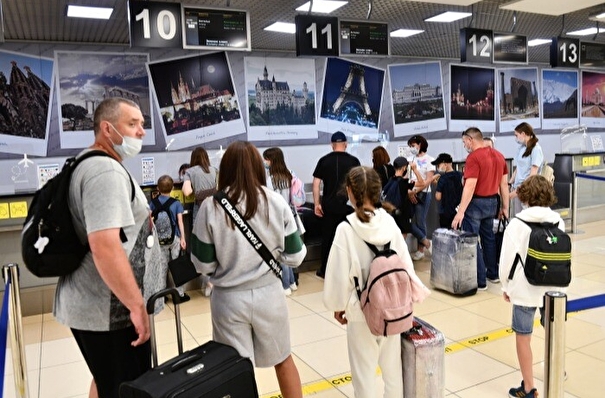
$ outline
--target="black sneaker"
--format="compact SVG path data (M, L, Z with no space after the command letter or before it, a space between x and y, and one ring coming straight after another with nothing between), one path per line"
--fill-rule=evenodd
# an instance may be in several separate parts
M521 386L517 388L511 388L509 391L509 397L512 398L536 398L538 397L538 393L536 388L534 388L530 391L529 392L525 392L524 385L523 381L521 381Z
M184 303L190 300L191 299L189 295L185 293L182 293L184 294L180 296L180 303Z

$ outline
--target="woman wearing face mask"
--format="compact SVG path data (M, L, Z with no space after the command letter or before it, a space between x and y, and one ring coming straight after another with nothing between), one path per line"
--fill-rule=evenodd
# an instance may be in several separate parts
M428 147L428 143L426 139L419 135L414 135L407 142L413 157L412 162L416 164L418 172L422 175L423 181L418 181L415 175L410 175L410 180L415 182L414 188L408 194L412 207L414 218L412 225L412 233L418 242L418 248L416 252L412 254L412 260L419 260L423 258L425 249L430 249L430 241L427 237L426 219L431 200L431 185L436 168L431 162L435 159L426 154Z
M535 134L532 127L528 123L524 122L515 127L515 141L520 145L518 151L515 157L515 163L516 167L509 181L511 188L511 192L510 197L512 201L511 212L511 218L522 210L522 206L521 202L517 196L516 190L529 176L538 174L540 168L543 163L544 159L542 148L538 143L538 139Z

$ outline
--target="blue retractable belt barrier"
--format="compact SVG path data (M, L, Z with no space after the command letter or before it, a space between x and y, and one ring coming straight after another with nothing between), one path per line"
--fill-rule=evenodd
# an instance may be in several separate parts
M0 317L0 398L2 397L4 389L4 384L5 364L7 345L8 317L8 308L10 287L11 285L10 279L10 275L7 275L7 281L5 285L5 289L3 299L2 307Z
M573 300L567 302L567 313L574 312L594 308L605 306L605 293L600 295L592 296L584 298Z

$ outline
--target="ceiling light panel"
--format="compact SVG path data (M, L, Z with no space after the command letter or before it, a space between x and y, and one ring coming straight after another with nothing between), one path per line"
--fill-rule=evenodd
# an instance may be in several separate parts
M456 21L465 18L472 16L472 13L464 12L456 12L448 11L435 16L426 19L423 21L430 22L438 22L447 23Z
M343 1L321 0L316 0L311 4L313 4L311 12L320 13L330 13L343 6L349 2L347 1ZM298 11L303 12L308 12L310 7L311 2L308 2L295 9Z
M101 7L92 7L84 6L68 5L67 14L68 17L81 18L97 19L101 19L108 20L113 12L113 8Z

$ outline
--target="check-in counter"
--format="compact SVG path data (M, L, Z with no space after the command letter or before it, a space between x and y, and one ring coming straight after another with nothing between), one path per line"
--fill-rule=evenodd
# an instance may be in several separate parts
M555 179L554 184L555 193L558 200L555 208L561 215L566 222L566 228L573 231L573 224L597 221L605 219L604 207L605 183L599 180L575 178L577 173L601 177L605 177L605 152L596 152L594 153L578 153L574 154L564 153L555 154L555 159L553 166ZM572 213L575 196L577 203L575 203L576 210L575 219Z

